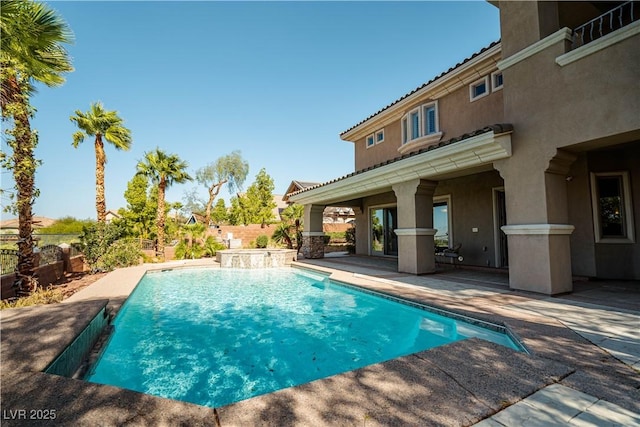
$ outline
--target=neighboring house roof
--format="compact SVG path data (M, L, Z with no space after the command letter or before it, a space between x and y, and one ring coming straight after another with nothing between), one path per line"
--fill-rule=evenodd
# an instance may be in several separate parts
M186 222L186 224L203 223L204 225L205 221L205 216L200 214L194 213L192 213Z
M303 189L319 185L319 182L309 182L303 181L293 180L287 189L285 194L282 198L282 201L288 202L289 198L289 195Z
M419 150L408 153L383 162L354 172L327 182L310 187L305 188L289 195L290 196L296 195L307 191L325 186L363 173L372 170L424 153L428 151L436 150L455 143L464 143L464 141L471 138L485 133L492 132L496 134L500 134L513 131L513 126L510 124L495 124L462 135Z
M33 224L33 228L39 228L48 227L54 224L58 220L50 218L39 216L32 216ZM0 228L5 229L18 229L18 218L14 218L6 220L0 222Z
M110 210L108 210L105 215L108 217L109 216L111 216L113 218L121 218L121 214L120 216L116 211Z
M488 46L475 53L454 66L425 83L386 106L350 128L344 131L340 135L342 138L351 131L397 104L426 87L430 85L473 60L487 51L500 44L500 40L493 42Z

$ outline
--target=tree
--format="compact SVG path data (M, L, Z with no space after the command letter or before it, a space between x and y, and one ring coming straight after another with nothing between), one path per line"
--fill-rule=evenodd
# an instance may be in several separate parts
M211 213L211 218L216 224L220 224L228 222L228 214L226 206L224 199L219 199Z
M183 202L183 207L186 212L190 213L195 213L203 215L205 210L205 203L199 196L197 188L193 188L185 191L182 199L184 203Z
M275 187L273 180L266 172L263 167L256 176L254 183L248 188L244 199L240 200L241 204L245 202L243 207L249 212L248 216L251 223L261 224L262 229L274 220L273 209L277 206L273 199L273 191Z
M4 0L0 9L0 29L2 40L2 48L0 52L0 102L3 121L12 122L13 127L5 131L7 135L6 142L12 151L11 155L2 154L2 167L12 170L16 194L16 201L13 207L17 212L19 221L18 260L14 285L17 289L18 295L28 294L36 290L38 285L35 275L33 244L33 214L32 207L38 193L35 187L35 173L39 163L33 155L38 142L37 133L31 129L30 121L35 114L30 102L30 97L34 90L34 83L38 82L51 87L61 85L64 81L63 74L74 70L63 44L71 42L73 37L68 25L55 11L44 4L27 1Z
M208 225L211 219L211 211L214 201L223 185L227 184L229 192L233 193L241 190L249 170L249 166L247 162L243 160L240 151L234 151L230 154L219 158L213 163L201 168L196 171L196 181L206 187L208 191L208 199L205 206L205 223Z
M73 144L74 148L78 148L79 144L88 136L95 136L94 143L96 165L95 169L96 177L96 202L97 220L102 223L106 223L106 207L104 183L104 174L106 161L107 161L104 149L104 141L108 142L118 150L122 150L126 151L130 149L132 140L130 130L123 125L123 121L118 115L117 111L106 111L100 102L96 102L90 105L90 110L84 113L79 110L75 110L75 115L70 117L70 120L74 122L80 130L73 134Z
M141 175L149 177L157 187L158 191L157 218L156 222L157 230L157 237L156 250L162 257L164 254L164 231L166 211L165 208L165 195L166 189L175 183L183 183L193 179L187 172L188 163L182 160L176 154L168 154L156 147L155 151L145 153L144 159L138 162L137 167L137 173Z
M127 208L121 208L118 212L121 217L119 221L123 224L127 232L126 234L145 239L151 239L155 238L155 233L153 230L153 226L157 211L158 200L157 195L158 192L156 187L149 188L149 179L145 176L136 174L127 184L127 188L124 193L124 197L127 202Z

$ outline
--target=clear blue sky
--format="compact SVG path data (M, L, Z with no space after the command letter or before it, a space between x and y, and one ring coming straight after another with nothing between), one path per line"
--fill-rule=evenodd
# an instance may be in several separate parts
M189 162L191 172L237 149L251 165L245 189L262 167L275 181L275 194L283 194L292 180L325 182L354 171L354 146L338 138L340 133L499 38L499 9L484 1L450 2L49 2L65 18L75 35L75 43L67 47L75 68L61 88L41 88L31 101L37 110L33 125L41 138L35 155L44 162L37 172L36 185L41 191L33 214L55 218L70 215L79 218L95 218L95 160L92 140L86 140L77 150L70 145L75 129L69 118L77 108L86 112L93 101L102 101L106 109L117 110L134 135L132 149L126 153L107 146L106 185L107 210L125 207L124 191L144 153L158 147ZM194 183L173 186L167 193L167 201L182 201L185 191L198 185ZM2 189L13 187L9 172L2 171ZM222 196L228 203L230 195L223 190Z

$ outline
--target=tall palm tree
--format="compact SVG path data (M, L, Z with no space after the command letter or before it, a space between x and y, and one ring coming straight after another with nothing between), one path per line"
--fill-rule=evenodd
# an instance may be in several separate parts
M157 187L158 191L157 220L157 236L156 251L162 256L164 256L164 230L166 213L165 208L165 195L166 189L175 183L182 183L194 179L187 173L188 163L182 160L175 154L168 154L158 148L153 151L146 152L143 160L139 161L137 165L137 173L149 177Z
M63 44L72 42L73 37L68 25L55 11L44 4L18 0L3 0L0 10L0 30L2 41L2 48L0 52L0 102L3 121L13 121L13 128L7 131L7 144L12 150L12 155L3 157L3 166L12 170L17 195L15 207L19 221L18 260L15 285L19 295L31 293L38 287L35 271L32 233L33 229L33 215L32 206L37 193L35 186L35 172L39 163L34 156L34 151L38 141L37 134L32 131L30 123L34 111L30 104L30 96L34 91L34 83L39 82L51 87L61 85L64 81L63 73L73 71L71 63Z
M118 115L117 111L106 111L100 102L96 102L91 105L90 110L84 113L79 110L75 110L75 115L70 117L71 121L75 122L80 131L73 133L73 145L76 149L86 136L95 136L94 144L96 163L96 202L97 220L102 223L106 223L106 207L104 181L104 174L106 161L107 161L104 149L104 141L108 142L117 149L126 151L130 149L132 140L130 130L123 125L123 121Z

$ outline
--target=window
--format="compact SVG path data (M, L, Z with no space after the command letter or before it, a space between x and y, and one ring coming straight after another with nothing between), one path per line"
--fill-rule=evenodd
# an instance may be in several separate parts
M404 145L417 140L418 143L423 142L428 143L433 141L427 140L423 141L421 138L432 136L441 136L438 127L437 102L425 104L408 112L401 120L402 134L402 144Z
M497 71L491 74L492 86L492 91L497 91L502 89L503 85L503 75L501 71Z
M591 173L592 205L594 220L595 241L599 243L631 243L635 242L631 204L631 198L628 172L613 172L609 173Z
M454 243L451 239L450 229L451 219L450 209L451 199L449 195L445 196L434 197L433 210L433 227L437 230L433 240L436 247L447 248L452 247Z
M382 129L366 137L366 148L369 148L384 141L384 130Z
M369 148L374 145L375 145L375 141L374 136L372 133L371 135L367 136L366 141L366 147Z
M489 94L489 79L487 75L485 77L475 82L470 85L470 101L474 101L485 96Z
M423 106L424 135L428 135L436 133L436 113L434 105Z

